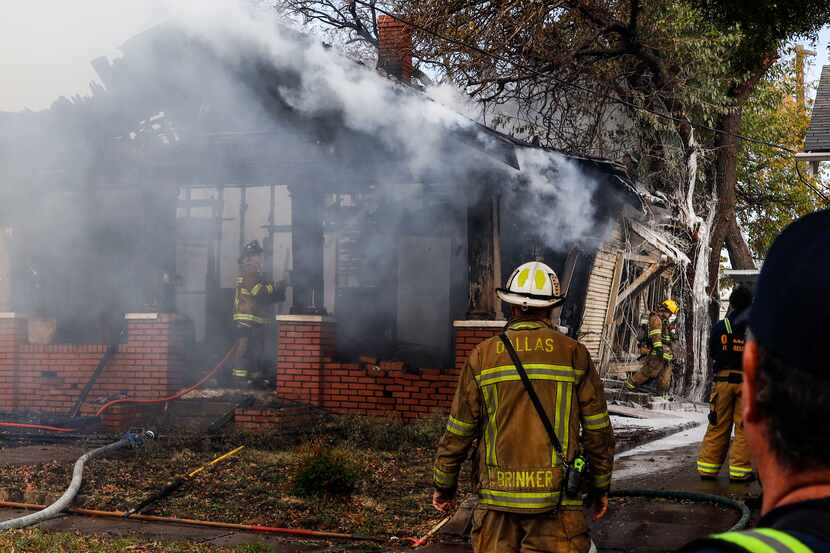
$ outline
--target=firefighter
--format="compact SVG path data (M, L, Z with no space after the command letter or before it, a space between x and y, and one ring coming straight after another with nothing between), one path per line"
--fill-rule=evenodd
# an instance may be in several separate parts
M625 383L626 388L632 391L656 392L663 394L667 392L671 384L673 356L672 344L675 337L675 333L673 320L679 311L679 307L676 301L672 299L667 299L654 311L649 315L647 340L648 346L648 353L641 369L637 372L630 375ZM655 389L648 388L653 382Z
M828 361L826 335L830 320L830 210L823 210L808 215L787 227L772 245L762 266L749 316L749 327L743 357L742 407L744 432L758 476L764 486L760 518L755 529L714 535L686 546L683 553L802 553L830 551L830 424L830 365Z
M710 341L710 354L713 361L713 384L710 400L709 425L700 449L697 464L698 474L704 479L716 479L729 449L733 426L735 432L730 452L729 477L732 482L749 482L754 480L749 452L745 441L742 420L741 384L743 380L742 363L749 309L752 299L752 292L744 286L739 286L731 293L729 301L729 311L726 317L713 326Z
M479 449L474 454L474 477L479 501L474 514L472 541L475 552L516 551L586 553L591 545L580 493L566 493L567 473L576 476L587 461L590 473L584 484L590 489L595 521L607 514L614 448L614 439L601 381L585 346L555 330L551 323L552 308L563 302L556 273L543 263L531 262L518 266L503 289L496 290L500 299L512 306L511 318L504 332L527 375L549 427L547 428L501 337L493 337L477 345L469 355L458 382L445 434L439 444L435 464L433 506L443 513L453 508L461 465L476 443ZM554 432L558 449L547 430Z
M277 285L263 277L263 250L258 241L254 240L246 245L240 258L240 275L236 280L233 319L237 334L234 364L231 372L235 386L248 387L254 384L267 385L268 378L260 373L260 364L264 349L265 332L270 322L270 305L285 300L285 283Z

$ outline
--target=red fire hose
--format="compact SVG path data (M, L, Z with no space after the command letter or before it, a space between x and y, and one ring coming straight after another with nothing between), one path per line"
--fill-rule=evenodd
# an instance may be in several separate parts
M264 533L277 534L328 539L339 539L359 541L367 541L386 542L384 538L351 534L312 530L264 526L189 519L185 518L169 517L135 514L129 519L149 522L172 523L203 527L208 527ZM111 511L106 511L78 508L69 508L65 511L74 514L96 517L116 518L124 521L125 512ZM40 510L43 506L34 504L0 501L0 507L17 509Z
M68 428L64 428L51 426L26 423L0 422L0 427L21 428L42 430L54 432L71 432L76 431L76 429Z
M151 404L164 403L176 400L193 390L198 388L211 378L214 374L220 370L227 361L235 348L231 347L222 359L218 362L216 366L197 382L190 386L181 390L170 396L154 399L135 399L125 398L111 401L105 404L96 412L96 416L100 416L112 406L125 403L134 404ZM27 423L18 423L14 422L0 421L0 427L19 428L23 428L65 433L70 432L77 432L76 428L67 428Z
M170 396L156 399L134 399L126 398L111 401L105 404L96 412L96 416L99 416L111 407L118 404L128 403L133 404L149 404L164 403L176 400L193 390L198 388L213 376L226 362L235 348L231 347L222 359L218 362L216 366L212 369L201 379L189 387L183 389Z

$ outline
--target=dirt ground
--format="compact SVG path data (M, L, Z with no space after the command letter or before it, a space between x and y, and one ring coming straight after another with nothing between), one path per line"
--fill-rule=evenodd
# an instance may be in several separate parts
M244 442L246 449L235 458L197 477L192 483L157 505L150 514L238 523L314 529L377 536L384 540L377 544L357 542L304 541L221 530L67 516L42 525L37 529L0 534L0 549L19 552L66 551L105 553L112 551L158 552L205 551L257 553L270 551L282 553L389 550L405 545L400 538L422 535L442 518L430 506L432 460L435 442L443 430L443 418L406 425L390 422L343 418L296 437L227 436L218 440L163 438L138 450L122 452L89 462L77 507L123 511L173 478ZM737 517L733 512L711 505L615 498L610 517L592 529L600 551L654 552L672 550L699 535L728 528ZM653 450L633 451L618 462L614 488L649 488L701 491L743 498L753 495L745 487L735 488L723 483L700 483L694 470L698 430L682 432ZM0 493L12 500L44 503L55 499L68 485L73 460L90 446L68 445L37 445L0 449ZM302 496L294 486L303 460L324 450L333 449L356 468L357 484L351 496ZM469 546L434 545L432 551L470 551ZM24 514L0 509L0 520ZM462 493L469 491L469 474L462 474ZM53 540L69 540L54 546Z
M233 458L201 474L175 494L165 499L146 514L257 525L312 529L364 535L401 538L421 535L442 518L431 507L433 444L443 430L444 419L411 424L344 419L291 439L229 435L220 440L160 440L146 444L142 449L122 451L87 463L84 482L74 506L84 508L121 511L126 510L173 478L195 468L238 445L247 443L246 449ZM56 499L70 483L73 462L83 449L75 445L28 446L0 449L0 494L13 501L45 503ZM350 496L324 495L304 496L296 490L295 483L303 460L324 450L334 450L355 469L356 487ZM464 474L462 492L468 489L468 476Z

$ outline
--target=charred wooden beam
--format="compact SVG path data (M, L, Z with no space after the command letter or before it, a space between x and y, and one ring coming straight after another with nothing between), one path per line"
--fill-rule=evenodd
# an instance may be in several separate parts
M324 193L312 187L290 187L291 202L293 267L291 275L291 283L293 292L292 314L324 314L324 261L323 244L324 240L323 227Z
M501 279L500 268L501 267L499 237L499 200L492 190L485 189L480 191L474 201L468 206L467 217L468 259L469 289L467 318L473 320L496 320L500 305L494 292Z

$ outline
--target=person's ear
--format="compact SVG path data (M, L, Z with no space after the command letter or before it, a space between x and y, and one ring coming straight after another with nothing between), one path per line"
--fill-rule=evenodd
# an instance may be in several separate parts
M743 420L754 424L760 420L760 415L758 407L758 392L760 387L758 382L759 350L758 342L750 338L746 342L743 355L743 381L742 388Z

